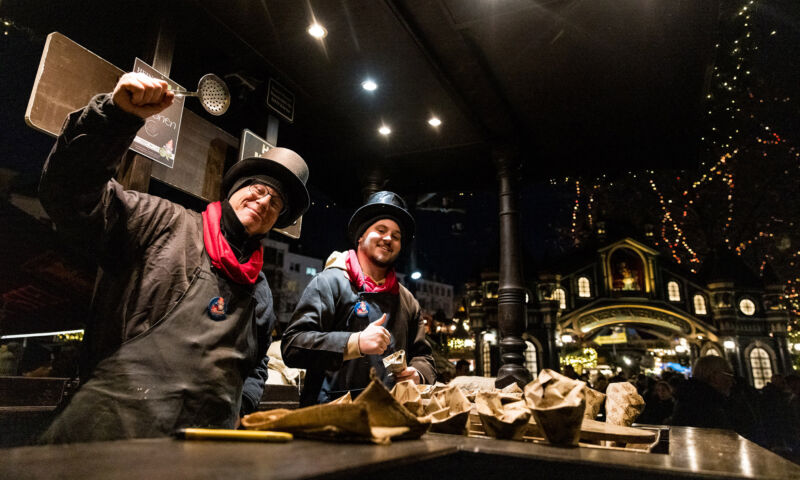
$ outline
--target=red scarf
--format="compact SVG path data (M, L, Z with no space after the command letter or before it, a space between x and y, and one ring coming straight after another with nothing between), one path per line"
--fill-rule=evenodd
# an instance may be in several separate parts
M254 251L246 263L240 264L229 244L222 234L220 225L221 219L221 202L210 203L202 215L203 223L203 235L204 245L213 266L223 272L227 278L238 284L254 284L263 266L263 246Z
M389 270L383 284L378 284L371 278L363 273L355 250L349 250L345 261L350 281L355 284L360 290L363 286L365 292L372 293L388 292L392 294L399 294L399 284L397 280L396 274L393 268Z

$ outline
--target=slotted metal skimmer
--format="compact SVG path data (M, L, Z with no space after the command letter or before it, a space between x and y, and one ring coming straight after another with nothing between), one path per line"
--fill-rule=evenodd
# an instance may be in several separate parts
M226 112L230 104L230 93L228 87L222 79L213 74L206 74L200 79L196 92L178 91L174 92L175 96L193 97L197 97L206 111L213 115L221 115Z

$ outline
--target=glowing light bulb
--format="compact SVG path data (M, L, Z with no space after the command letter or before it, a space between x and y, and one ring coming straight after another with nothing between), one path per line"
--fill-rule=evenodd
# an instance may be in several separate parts
M313 37L319 39L325 38L328 32L323 26L317 23L313 23L308 27L307 32Z

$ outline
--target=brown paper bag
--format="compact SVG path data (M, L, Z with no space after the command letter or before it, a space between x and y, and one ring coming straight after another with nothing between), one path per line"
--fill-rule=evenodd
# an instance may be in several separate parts
M459 388L452 386L443 391L438 395L445 407L437 411L430 414L431 418L431 431L441 433L464 435L467 433L467 425L472 404L464 395Z
M374 441L366 406L350 404L330 404L317 405L294 410L279 409L261 412L257 412L244 416L241 423L246 429L255 430L270 430L287 432L306 437L326 439L342 439L354 441ZM376 443L384 443L382 440Z
M430 420L419 419L397 402L379 380L373 379L366 389L352 403L345 403L349 399L347 395L331 403L292 410L281 409L255 413L242 417L242 424L246 429L284 431L303 437L327 440L340 440L388 444L393 439L419 438L430 427Z
M407 380L396 384L390 392L396 401L402 405L413 414L419 417L424 415L424 408L422 398L413 381Z
M606 395L598 391L593 389L586 385L583 390L586 402L586 406L584 414L584 418L586 418L594 420L599 413Z
M635 386L628 382L618 382L609 384L607 389L606 408L606 422L614 425L631 426L639 415L644 410L645 403L643 399L638 393Z
M510 439L521 440L523 436L531 414L524 401L502 404L500 392L478 392L476 396L476 408L486 434L499 439Z
M580 436L580 431L585 409L584 382L573 380L552 370L546 369L541 372L536 380L528 384L525 388L525 400L528 406L532 410L537 424L545 437L551 444L563 446L577 446Z
M396 374L401 372L407 368L406 358L404 350L399 350L384 358L383 359L383 364L387 371L393 374Z
M418 438L426 432L430 426L430 420L423 417L419 419L407 409L397 402L379 379L374 378L364 391L354 400L353 405L365 405L368 411L370 426L382 428L396 428L400 427L408 429L404 432L395 432L391 437L395 439L403 439Z

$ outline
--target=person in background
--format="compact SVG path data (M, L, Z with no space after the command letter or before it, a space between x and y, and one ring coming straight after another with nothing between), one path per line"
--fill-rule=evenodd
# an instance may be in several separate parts
M593 383L592 384L592 388L602 393L606 392L608 385L608 380L602 373L598 373Z
M695 363L692 370L692 376L676 393L676 404L671 421L671 425L713 428L732 429L733 425L726 409L726 402L734 383L734 375L731 365L726 359L716 356L705 356L699 358Z
M348 233L356 249L343 252L333 252L328 259L324 270L312 279L302 295L282 338L282 356L287 366L307 369L305 385L300 400L301 406L329 402L349 392L357 394L369 384L372 368L388 388L398 381L411 380L417 383L435 383L437 375L431 348L425 338L425 327L418 302L408 290L398 282L394 265L403 247L409 245L414 237L415 223L402 198L393 192L381 191L371 195L365 204L354 213L348 225ZM383 364L383 358L404 349L408 368L395 375L389 374Z
M470 373L470 362L464 359L461 359L456 362L455 372L455 376L468 376Z
M672 387L665 381L658 381L653 388L653 392L647 398L644 410L639 418L637 418L637 423L662 425L670 418L673 412L675 402L672 393Z
M262 270L263 252L261 241L272 228L290 226L308 207L307 166L301 157L289 149L273 148L262 157L250 157L232 166L222 179L222 201L209 204L202 215L159 197L126 189L112 178L136 134L148 118L171 105L174 97L166 82L138 73L123 74L112 93L95 96L84 109L70 114L43 169L39 190L42 203L63 239L87 252L100 266L87 326L80 368L81 386L41 439L44 444L168 436L181 427L235 428L241 415L256 409L267 375L266 352L275 321L271 291Z

